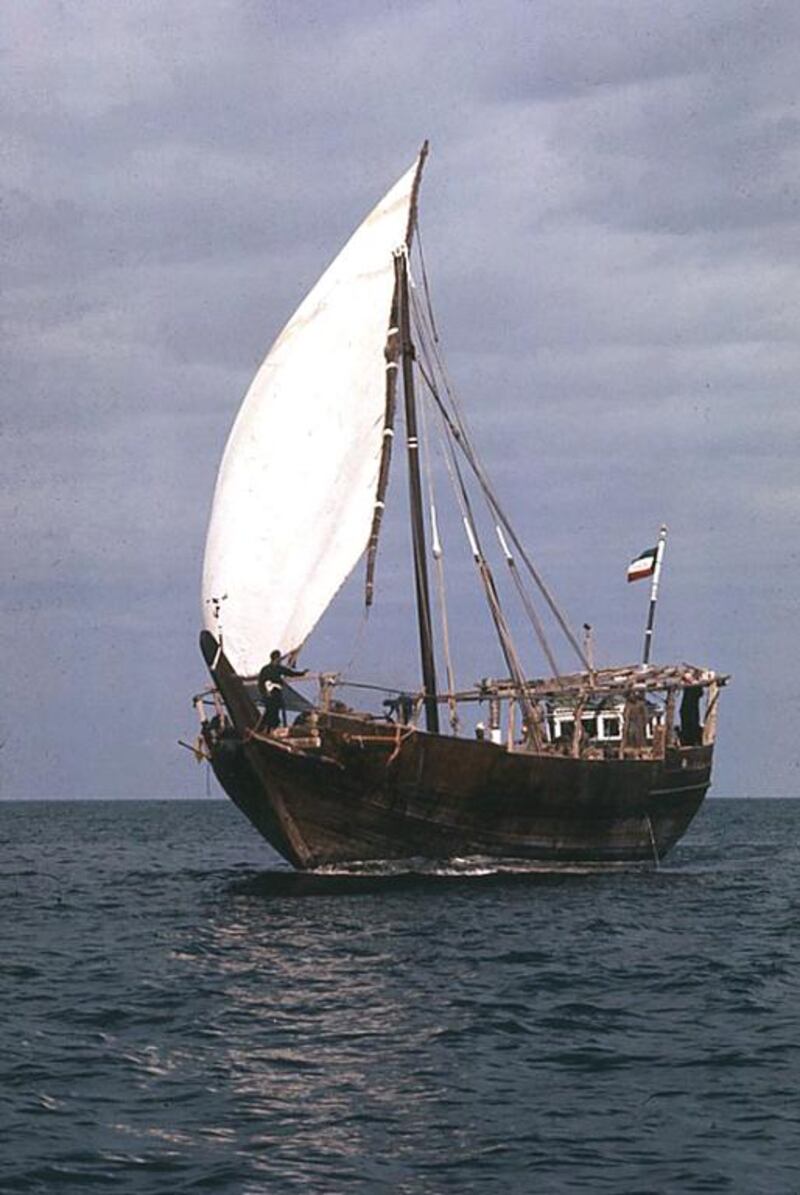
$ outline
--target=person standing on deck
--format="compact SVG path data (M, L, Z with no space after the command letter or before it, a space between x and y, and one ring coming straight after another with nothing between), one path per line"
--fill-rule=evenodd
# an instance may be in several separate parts
M283 690L283 678L287 676L292 677L300 677L306 675L307 670L297 671L281 664L281 652L275 648L270 655L270 662L259 671L257 684L264 706L264 727L269 734L282 723L286 725L286 717Z

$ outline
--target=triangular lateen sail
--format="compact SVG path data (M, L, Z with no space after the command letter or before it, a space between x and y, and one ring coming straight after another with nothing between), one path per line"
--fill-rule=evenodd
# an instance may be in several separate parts
M275 647L287 653L303 643L364 551L372 524L383 442L386 395L386 345L394 287L393 253L407 240L422 154L363 222L291 318L272 347L250 387L231 432L219 471L206 544L202 589L205 627L223 636L227 656L240 674L256 673Z

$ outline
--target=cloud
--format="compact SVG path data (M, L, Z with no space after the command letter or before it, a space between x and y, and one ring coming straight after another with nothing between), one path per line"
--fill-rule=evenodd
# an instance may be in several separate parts
M59 752L36 756L35 740L5 750L8 795L163 792L182 783L171 751L182 699L203 681L196 655L197 578L215 469L237 405L269 342L365 212L409 163L425 135L433 140L422 195L422 235L449 366L494 476L576 620L589 609L608 654L630 652L636 602L618 583L619 570L663 518L673 527L662 626L663 646L736 669L741 641L763 643L743 656L744 690L766 709L787 708L794 638L786 608L758 585L794 592L798 561L784 552L796 522L797 195L798 134L796 64L800 11L791 3L522 2L470 6L451 0L364 4L141 1L134 6L31 0L1 12L8 57L3 82L4 339L0 500L10 564L2 596L7 619L4 655L16 688L35 675L59 696L32 723ZM719 761L722 786L743 794L760 785L758 753L741 696L731 701L734 730ZM63 625L92 677L73 720L64 713L75 661L60 645ZM110 698L123 676L156 699L127 724ZM381 575L402 595L406 548L400 531L382 549ZM347 602L318 640L326 652L347 636ZM795 749L787 733L773 748L788 764L769 781L785 792ZM456 629L476 622L472 606L456 596ZM395 669L378 636L369 668ZM115 747L89 768L98 733ZM477 675L480 651L464 648ZM80 749L60 729L66 716Z

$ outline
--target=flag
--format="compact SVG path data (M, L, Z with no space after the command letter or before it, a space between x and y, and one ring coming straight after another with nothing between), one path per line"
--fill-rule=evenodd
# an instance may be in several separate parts
M630 564L627 571L627 580L630 582L645 578L653 574L655 570L657 551L657 547L652 547L641 552Z

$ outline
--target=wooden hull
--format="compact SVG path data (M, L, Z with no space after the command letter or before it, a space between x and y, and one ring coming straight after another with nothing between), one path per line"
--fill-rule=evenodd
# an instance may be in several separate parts
M685 831L702 802L710 780L711 747L678 749L668 761L612 760L591 761L510 753L492 744L415 733L408 737L392 760L385 748L355 747L340 740L340 758L294 753L278 742L233 742L212 749L212 765L224 789L268 842L297 868L310 868L356 861L477 856L547 862L651 862L664 856Z
M623 758L587 759L509 750L490 742L435 735L358 715L319 714L306 741L296 731L285 737L260 735L256 730L259 713L213 638L204 632L200 643L231 720L204 722L203 732L215 773L226 792L262 835L289 863L304 869L345 863L413 858L448 859L474 856L555 863L584 862L606 863L653 862L663 857L684 833L701 804L710 783L713 746L669 747L663 759Z

